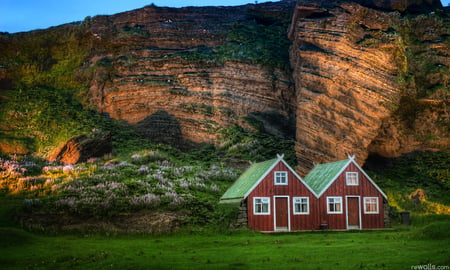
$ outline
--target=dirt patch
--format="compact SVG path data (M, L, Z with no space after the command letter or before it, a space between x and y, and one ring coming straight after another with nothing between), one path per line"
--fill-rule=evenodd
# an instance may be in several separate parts
M54 214L39 214L35 213L26 215L19 216L18 221L22 227L29 230L50 232L55 231L68 231L91 232L133 233L165 233L172 232L180 226L180 219L182 215L171 212L139 212L137 213L126 213L107 218L85 218L69 215L64 213Z

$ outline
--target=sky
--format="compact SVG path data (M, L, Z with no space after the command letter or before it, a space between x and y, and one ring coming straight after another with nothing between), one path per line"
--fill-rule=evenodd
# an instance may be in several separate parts
M140 8L153 3L157 6L179 7L192 6L229 6L242 5L256 2L253 0L228 0L224 1L214 0L0 0L0 32L8 32L13 33L46 28L76 21L83 21L87 16L104 15L108 15ZM270 1L259 0L258 3L268 2Z
M0 0L0 32L7 32L11 33L27 31L46 28L76 21L82 21L86 16L104 15L108 15L143 7L152 3L158 6L180 7L189 6L229 6L242 5L256 2L253 0L228 0L224 1L214 0ZM444 6L449 6L450 0L441 0ZM259 0L258 3L268 2L270 1Z

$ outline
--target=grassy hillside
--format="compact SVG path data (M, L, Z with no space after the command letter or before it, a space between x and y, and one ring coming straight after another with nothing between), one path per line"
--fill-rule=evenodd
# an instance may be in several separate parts
M82 105L73 96L70 92L41 87L25 89L4 91L0 100L0 152L13 152L18 154L31 152L40 157L45 157L53 150L58 147L72 137L77 135L89 133L95 128L99 129L106 128L112 121L91 111L84 110Z
M178 213L186 224L216 225L221 223L226 226L230 220L224 220L227 210L218 206L219 198L249 164L249 160L258 161L273 157L279 149L271 137L246 137L239 133L243 137L239 141L224 143L222 149L211 146L185 152L164 145L130 141L114 155L75 165L63 165L55 163L48 163L40 159L14 156L0 159L0 189L6 198L14 199L17 212L27 215L34 214L52 214L57 213L72 216L88 218L107 219L123 213L134 213L142 211L162 211ZM368 167L368 173L387 194L394 218L397 212L406 210L416 214L448 214L450 209L448 195L450 184L448 166L449 155L441 152L432 153L424 152L394 160L382 169ZM265 149L265 153L249 155L249 148ZM293 150L285 147L288 158Z

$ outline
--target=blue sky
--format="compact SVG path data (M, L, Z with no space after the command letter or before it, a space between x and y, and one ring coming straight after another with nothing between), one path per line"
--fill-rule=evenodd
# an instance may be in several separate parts
M87 16L104 15L108 15L130 10L143 7L152 3L158 6L180 7L189 6L217 6L224 5L228 6L241 5L249 3L255 3L255 0L227 0L225 1L213 0L120 0L0 0L0 32L9 32L11 33L45 28L75 21L81 21ZM260 3L269 1L259 0Z
M255 3L255 0L228 0L224 1L214 0L126 0L0 0L0 32L8 32L12 33L46 28L75 21L81 21L87 16L104 15L108 15L143 7L152 3L158 6L180 7L187 6L217 6L224 5L228 6L241 5L249 3ZM441 0L444 6L449 5L450 0ZM259 0L259 3L267 2L269 1Z

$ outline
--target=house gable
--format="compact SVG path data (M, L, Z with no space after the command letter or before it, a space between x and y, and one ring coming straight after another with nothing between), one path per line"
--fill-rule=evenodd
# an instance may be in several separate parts
M296 172L284 161L283 156L278 156L279 158L273 165L273 166L269 168L262 178L261 177L245 195L244 198L247 198L250 194L266 177L268 174L276 172L273 170L277 167L283 168L283 169L279 171L283 171L286 169L289 175L292 175L292 177L287 177L290 179L296 180L298 181L305 187L315 196L317 197L316 193L312 190ZM283 165L279 165L280 162Z
M322 164L315 166L305 178L304 180L307 185L317 194L317 197L320 197L336 179L349 164L350 160L343 160L339 161L330 163Z
M268 174L273 173L273 169L280 163L282 163L289 173L293 175L293 178L301 182L313 195L317 197L316 193L312 190L294 170L284 161L283 156L277 155L278 158L254 164L249 167L235 182L223 195L220 200L220 203L238 203L247 198L252 191L265 179Z
M351 157L341 163L344 164L337 174L329 178L324 188L320 192L320 196L318 200L318 205L320 213L321 224L325 224L329 229L355 229L380 228L384 227L384 215L383 202L387 197L373 181ZM376 211L370 212L365 210L367 199L371 199L376 202ZM356 177L356 181L347 181L348 174ZM350 216L352 216L352 222L350 222ZM332 204L337 202L337 206ZM355 217L357 221L354 223Z
M248 215L248 224L250 228L261 231L279 231L302 230L310 230L316 228L318 225L316 221L317 217L317 196L285 161L281 159L273 166L265 176L258 181L245 197L246 198ZM287 179L286 183L280 185L277 176L280 173L285 174ZM270 211L260 212L261 208L259 202L264 199ZM304 206L303 211L298 204L301 204L301 199L303 199Z
M339 161L335 162L322 164L315 166L311 172L305 177L304 181L317 195L317 197L321 197L327 190L350 165L351 164L356 167L359 173L363 174L366 179L379 191L386 200L387 196L386 195L358 164L354 161L354 157L349 157L349 159Z

